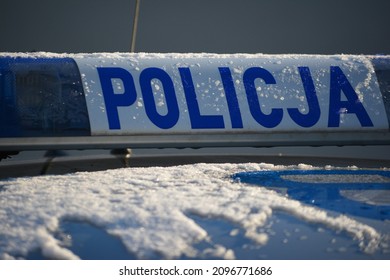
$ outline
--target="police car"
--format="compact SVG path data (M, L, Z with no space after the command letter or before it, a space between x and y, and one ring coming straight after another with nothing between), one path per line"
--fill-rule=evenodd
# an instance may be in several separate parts
M389 56L250 55L113 53L88 54L4 53L0 56L0 150L3 157L16 152L37 150L90 149L308 146L337 145L388 145L390 140L389 125ZM370 166L339 166L317 161L318 165L301 162L268 163L249 157L254 162L237 160L222 164L192 162L188 165L138 167L61 175L5 178L0 181L0 224L0 258L95 259L99 258L152 259L389 259L389 168L387 160Z

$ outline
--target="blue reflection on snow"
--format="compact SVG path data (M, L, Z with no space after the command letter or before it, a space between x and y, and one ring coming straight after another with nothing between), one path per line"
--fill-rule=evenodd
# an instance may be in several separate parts
M285 189L289 197L311 205L345 214L380 220L390 220L390 205L375 205L350 199L341 193L344 191L390 191L390 171L378 170L283 170L281 171L266 171L244 172L233 175L233 179L238 179L242 182L270 188L275 188L280 191ZM320 176L325 175L333 177L331 182L316 182L315 179L299 181L289 179L289 177L303 177L314 178L319 175ZM356 175L357 178L372 177L376 177L380 176L387 179L379 182L363 180L363 182L349 181L351 175Z

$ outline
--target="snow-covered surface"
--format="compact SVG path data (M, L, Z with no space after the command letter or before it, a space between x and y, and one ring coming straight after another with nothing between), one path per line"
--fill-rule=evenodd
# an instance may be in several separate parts
M338 57L341 59L347 59L352 57L358 59L368 58L374 56L366 55L336 54L334 55L306 54L269 54L257 53L253 54L249 53L222 54L212 53L150 53L140 52L134 53L112 52L86 53L64 53L42 52L0 52L0 56L23 57L41 58L50 57L55 57L62 58L66 57L79 58L94 58L121 59L130 57L139 58L148 58L152 59L159 58L195 58L200 57L213 58L230 58L234 57L239 58L264 57L278 57L282 59L285 58L293 58L298 59L304 57L323 58L334 57ZM390 55L381 55L381 57L390 57Z
M65 175L51 175L0 180L0 259L26 258L30 252L39 250L45 259L76 259L81 258L68 247L72 237L61 239L61 222L66 221L75 221L93 225L120 239L128 251L139 259L158 258L168 259L177 258L216 258L229 259L240 258L238 251L253 248L260 250L275 239L275 232L277 227L275 217L279 214L296 219L313 228L317 235L327 231L329 239L325 245L314 240L314 244L322 250L332 251L338 234L355 247L355 253L364 257L380 253L382 258L390 258L389 243L389 222L384 220L382 230L360 220L310 206L263 187L248 185L232 179L234 173L248 171L296 169L316 169L310 165L284 166L266 164L245 163L247 164L199 164L169 167L128 168L95 172L84 172ZM201 225L201 220L222 221L233 225L227 237L219 239L213 238L211 229ZM278 245L281 257L290 236L295 231L301 241L311 238L306 233L299 234L299 229L282 225L284 234ZM227 245L222 239L240 237L247 239L249 243L240 247ZM340 244L338 250L342 252L351 249ZM301 250L309 250L314 249L310 245ZM343 255L335 255L341 259Z

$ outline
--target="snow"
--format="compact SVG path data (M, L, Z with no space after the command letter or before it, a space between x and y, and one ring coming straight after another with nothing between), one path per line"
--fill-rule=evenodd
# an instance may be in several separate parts
M379 56L341 54L329 55L301 54L279 54L275 55L259 53L252 54L246 53L227 54L205 53L145 53L141 52L137 53L123 53L119 52L105 53L63 53L41 52L24 53L18 52L0 52L0 57L40 58L66 58L85 59L87 58L98 59L100 63L106 63L106 61L110 61L112 65L116 65L116 60L121 60L126 59L138 64L140 59L146 59L150 60L159 59L196 59L203 58L213 60L220 59L227 60L232 59L227 63L232 64L235 59L261 58L263 59L268 58L273 61L275 60L275 64L280 65L284 59L298 60L301 59L325 59L334 58L343 61L346 67L353 68L354 66L353 62L365 62L366 66L372 69L371 73L374 73L372 66L368 59ZM390 58L390 55L382 55L379 57L387 59ZM176 66L184 67L187 63L181 63ZM242 72L242 69L234 68L233 71ZM194 63L193 66L199 66L199 63ZM364 84L368 84L366 80Z
M245 184L231 178L234 173L248 171L298 169L316 169L311 165L284 166L269 164L245 163L247 164L199 164L169 167L128 168L95 172L84 172L65 175L51 175L0 180L0 259L24 258L31 251L40 250L45 258L54 259L79 259L77 255L68 249L64 241L58 238L61 220L70 220L88 223L103 229L111 235L119 238L127 249L139 259L148 259L158 254L165 259L186 257L191 258L213 257L225 259L236 259L235 250L215 240L205 248L199 248L195 245L211 239L207 229L201 226L195 217L221 219L235 225L228 235L234 237L241 233L260 247L268 243L273 235L263 229L276 212L281 212L306 222L332 231L345 233L358 247L360 251L369 254L377 251L384 239L384 235L368 225L343 215L338 215L300 203L274 191L264 188Z

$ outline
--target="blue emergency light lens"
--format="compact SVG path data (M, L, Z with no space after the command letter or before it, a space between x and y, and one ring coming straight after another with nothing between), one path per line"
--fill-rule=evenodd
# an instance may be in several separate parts
M13 57L1 57L0 62L0 137L77 136L90 135L90 127L85 98L79 71L75 61L69 58L35 58Z

